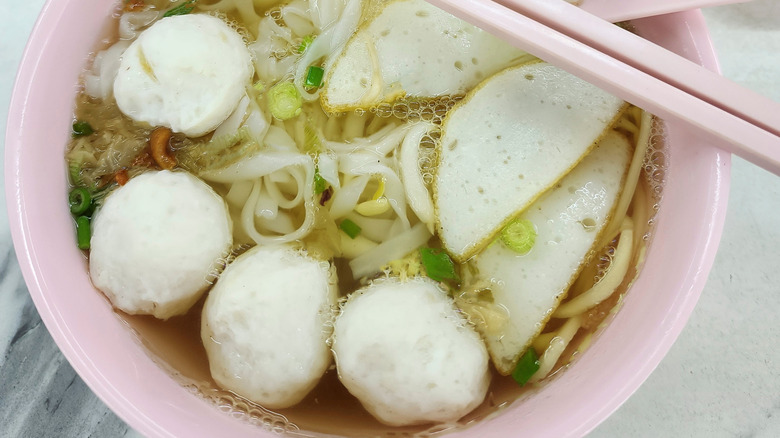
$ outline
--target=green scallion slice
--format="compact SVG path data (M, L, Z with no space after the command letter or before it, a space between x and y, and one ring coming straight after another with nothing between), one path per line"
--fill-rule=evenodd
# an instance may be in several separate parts
M314 191L317 196L322 193L328 188L329 184L320 174L318 168L315 168L314 181Z
M82 166L80 162L72 161L68 163L68 170L71 182L75 185L79 185L83 183L81 175L82 170Z
M359 226L350 219L345 219L340 223L339 228L352 239L354 239L360 234L362 230L360 226Z
M93 134L94 130L88 122L79 120L73 123L72 128L72 133L73 137L87 136Z
M185 15L190 13L194 10L195 6L191 5L197 1L195 0L188 0L171 9L167 11L163 14L163 18L172 16L181 15Z
M71 213L78 216L84 214L90 208L92 201L92 197L89 191L85 188L81 187L77 187L70 192L68 199Z
M320 67L311 65L313 66L309 66L304 84L306 88L318 88L322 85L324 74L324 69Z
M512 374L512 378L521 386L524 386L533 375L539 370L540 366L536 352L533 347L529 347L528 349L519 360Z
M269 89L267 93L268 105L271 114L278 119L283 120L287 120L297 116L302 112L302 108L303 100L296 86L291 82L280 82Z
M85 216L79 216L76 221L76 225L77 243L79 249L86 250L90 249L91 232L91 228L90 219Z
M526 219L517 219L512 222L503 229L500 236L502 242L510 249L520 254L526 254L531 250L535 243L537 233L533 223Z
M432 279L439 282L447 280L461 281L455 270L454 262L444 250L424 247L420 249L421 260L427 274Z
M303 39L298 48L298 52L299 54L303 54L312 43L316 37L315 35L308 35L303 38Z
M316 131L311 123L307 122L304 127L304 151L311 154L317 154L321 152L321 148L322 144L320 139Z

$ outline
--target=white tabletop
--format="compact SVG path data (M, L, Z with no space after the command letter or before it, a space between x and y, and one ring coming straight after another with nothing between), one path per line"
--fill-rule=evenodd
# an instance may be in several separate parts
M780 318L780 217L780 179L737 158L733 160L729 208L720 248L706 287L688 324L674 346L645 384L616 412L589 436L600 437L780 437ZM0 437L86 436L115 437L138 436L93 395L64 359L43 325L29 297L12 248L3 188L0 192L0 370ZM746 4L710 8L704 11L725 76L780 102L780 0L755 0ZM5 139L7 110L15 74L26 40L44 0L0 0L0 136Z

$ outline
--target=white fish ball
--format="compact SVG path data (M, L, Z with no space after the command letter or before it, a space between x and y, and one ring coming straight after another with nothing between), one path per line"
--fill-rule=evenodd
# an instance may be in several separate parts
M337 297L335 273L328 262L318 261L288 246L258 246L240 256L228 266L207 298L202 315L201 337L207 352L212 376L219 386L269 408L284 408L298 403L314 388L331 363L331 354L327 341L332 331L331 326Z
M226 119L238 105L253 74L251 56L241 36L219 18L204 14L190 14L163 18L142 33L123 53L119 70L114 83L114 94L120 110L134 120L147 123L153 126L165 126L191 137L201 136L213 130Z
M220 260L232 247L232 224L224 201L207 185L189 173L165 171L151 171L135 177L109 195L93 219L90 258L90 274L94 285L108 297L114 306L129 314L149 314L162 319L185 313L198 300L209 285L209 277L216 274Z
M486 348L478 335L458 313L452 301L434 280L418 278L404 282L394 279L374 283L354 293L344 306L335 323L333 347L340 379L347 389L360 400L364 407L381 422L394 426L410 425L431 422L455 421L475 408L483 401L490 381Z

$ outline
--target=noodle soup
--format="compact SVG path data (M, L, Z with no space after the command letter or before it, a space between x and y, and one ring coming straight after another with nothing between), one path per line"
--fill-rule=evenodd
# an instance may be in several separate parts
M387 278L407 280L419 277L433 277L467 328L485 339L504 337L514 315L498 291L507 281L497 277L485 278L480 261L488 247L510 248L517 243L506 230L537 205L558 189L582 194L588 186L569 188L562 181L605 134L587 142L585 151L520 211L511 206L510 221L488 233L476 254L458 258L442 236L443 222L433 195L446 150L447 122L474 102L482 84L502 71L537 62L507 46L505 59L467 59L475 69L469 77L441 93L424 87L416 94L404 84L405 95L397 93L396 83L373 72L366 84L356 79L358 89L369 89L356 102L338 103L337 77L338 65L350 65L350 49L376 25L380 36L388 5L381 2L310 3L298 0L289 3L231 2L127 2L118 13L118 38L97 54L84 77L84 88L75 106L74 138L66 152L72 187L89 191L88 208L74 216L92 218L98 216L116 192L139 176L171 167L173 171L197 176L223 201L232 229L229 246L204 273L205 289L217 282L225 269L256 247L288 247L326 265L341 301L326 306L323 325L328 350L333 346L332 327L339 312L356 295ZM513 354L510 373L496 368L500 355L488 340L490 384L475 409L446 421L430 421L404 426L389 426L363 408L372 402L358 399L341 384L336 364L330 364L313 390L292 406L270 409L215 381L201 331L205 294L197 295L184 313L157 318L117 306L117 314L134 330L160 366L170 371L183 385L237 417L277 431L335 433L351 436L409 434L424 434L466 426L497 411L563 369L587 347L592 336L616 309L640 268L663 184L665 159L661 124L638 108L622 106L603 128L627 140L631 150L620 178L620 190L599 221L576 221L593 239L540 319L532 321L533 339ZM169 12L215 17L234 31L248 48L253 70L228 114L205 134L187 135L163 124L137 120L138 114L118 104L113 83L129 47L157 23L177 17ZM530 375L511 377L529 351L536 355ZM539 253L542 244L561 245L553 239L522 248L517 257ZM409 193L410 175L417 175L423 191ZM161 128L168 131L163 150L154 146ZM401 155L413 143L412 165ZM467 70L460 58L451 64L456 71ZM378 39L372 57L383 59ZM449 274L434 277L439 262ZM483 38L466 29L459 37ZM412 4L411 14L425 18L424 14ZM542 224L532 222L535 239ZM383 83L383 90L373 93L374 83ZM162 79L162 71L154 70L153 79Z

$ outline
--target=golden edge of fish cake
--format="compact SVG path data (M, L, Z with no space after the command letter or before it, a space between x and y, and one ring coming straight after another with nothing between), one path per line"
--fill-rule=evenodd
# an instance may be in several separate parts
M492 242L504 227L521 214L540 197L552 188L569 173L587 156L612 128L630 105L625 101L611 121L607 123L605 128L602 132L578 159L545 188L541 190L525 204L506 217L498 226L481 240L466 247L464 251L459 253L452 250L444 237L438 213L438 172L442 158L442 141L437 142L435 155L437 160L434 169L434 181L432 185L434 208L434 220L437 233L444 247L456 262L462 263L479 253ZM461 106L467 104L471 97L490 81L502 74L507 74L514 70L538 63L545 63L541 60L532 60L525 63L507 68L486 79L464 96L465 97L450 109L442 124L440 138L444 138L445 133L450 114L457 110Z
M408 97L419 99L435 101L458 95L459 94L444 94L432 96L420 96L414 95L408 96L406 92L399 84L398 88L391 93L383 94L381 99L368 104L358 101L347 104L331 104L328 97L328 90L327 86L337 66L346 56L344 54L348 47L361 37L363 32L368 33L367 29L384 11L391 4L403 2L410 2L414 0L390 0L368 13L356 30L345 44L335 61L326 73L323 81L324 85L319 98L322 108L328 113L341 113L359 110L367 111L374 107L384 104L392 104ZM508 68L517 67L532 62L542 62L538 58L528 53L523 53L517 58L512 59ZM387 90L392 90L395 83L386 84ZM474 88L476 89L481 85L483 81ZM372 37L370 42L376 44ZM493 75L499 74L502 70Z
M394 93L387 95L383 95L383 100L377 101L370 105L366 106L359 106L360 100L351 104L337 105L331 104L328 98L328 84L334 72L339 64L346 56L346 51L358 38L362 38L364 33L368 33L368 28L385 10L391 4L403 2L410 2L414 0L390 0L381 4L381 7L375 7L370 11L364 12L367 16L361 18L362 21L357 28L344 45L333 64L327 72L323 81L325 85L322 90L319 98L322 108L328 113L339 113L360 110L367 110L374 106L386 103L392 103L401 98L406 97L406 92L401 88ZM370 43L375 44L374 38L369 35Z

